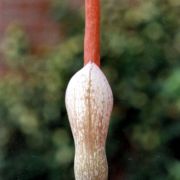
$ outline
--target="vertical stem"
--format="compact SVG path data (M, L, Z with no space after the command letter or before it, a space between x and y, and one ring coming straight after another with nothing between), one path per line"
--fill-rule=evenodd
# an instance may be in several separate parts
M86 64L91 61L92 62L93 62L99 66L100 66L100 0L85 0L85 14L86 18L85 23L85 30L84 49L84 64Z

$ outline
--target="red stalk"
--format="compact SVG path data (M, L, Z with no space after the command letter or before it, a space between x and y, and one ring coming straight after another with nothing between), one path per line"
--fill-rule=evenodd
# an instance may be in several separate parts
M100 0L85 0L85 13L86 19L85 26L85 30L84 49L84 65L85 65L89 62L93 62L99 66L100 66Z

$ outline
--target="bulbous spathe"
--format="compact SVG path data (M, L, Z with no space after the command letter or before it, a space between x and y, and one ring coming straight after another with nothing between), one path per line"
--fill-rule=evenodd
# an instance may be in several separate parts
M67 87L65 101L69 119L75 143L75 163L74 167L76 180L106 180L108 175L108 170L106 157L105 150L105 144L109 125L109 121L112 109L113 103L112 91L106 78L104 74L96 64L90 62L85 66L72 77Z

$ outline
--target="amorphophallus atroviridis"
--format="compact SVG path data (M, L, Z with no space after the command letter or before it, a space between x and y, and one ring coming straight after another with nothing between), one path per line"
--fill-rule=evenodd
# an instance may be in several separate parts
M113 103L113 98L111 89L107 80L105 76L99 67L100 65L100 0L85 0L86 24L85 29L84 52L84 67L73 76L70 81L67 88L65 97L66 107L70 124L74 139L75 145L75 151L74 168L75 176L76 180L107 180L108 176L108 168L106 155L105 151L105 147L110 117L112 109Z

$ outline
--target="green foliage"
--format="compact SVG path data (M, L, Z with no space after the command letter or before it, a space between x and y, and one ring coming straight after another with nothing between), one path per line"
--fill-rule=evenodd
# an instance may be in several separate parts
M114 96L114 107L107 142L107 150L110 179L145 180L180 180L180 175L180 150L178 146L180 142L180 68L179 64L180 54L180 38L179 9L180 5L178 0L151 0L144 1L104 0L102 4L102 69L107 76L112 87ZM44 58L36 57L28 52L28 41L22 29L17 27L8 31L6 40L3 46L3 51L6 58L7 73L1 77L0 82L0 179L7 180L32 180L36 179L53 180L74 179L73 168L74 145L64 104L65 89L70 78L83 64L83 14L81 10L72 11L63 0L52 6L54 18L62 23L66 32L66 39Z

